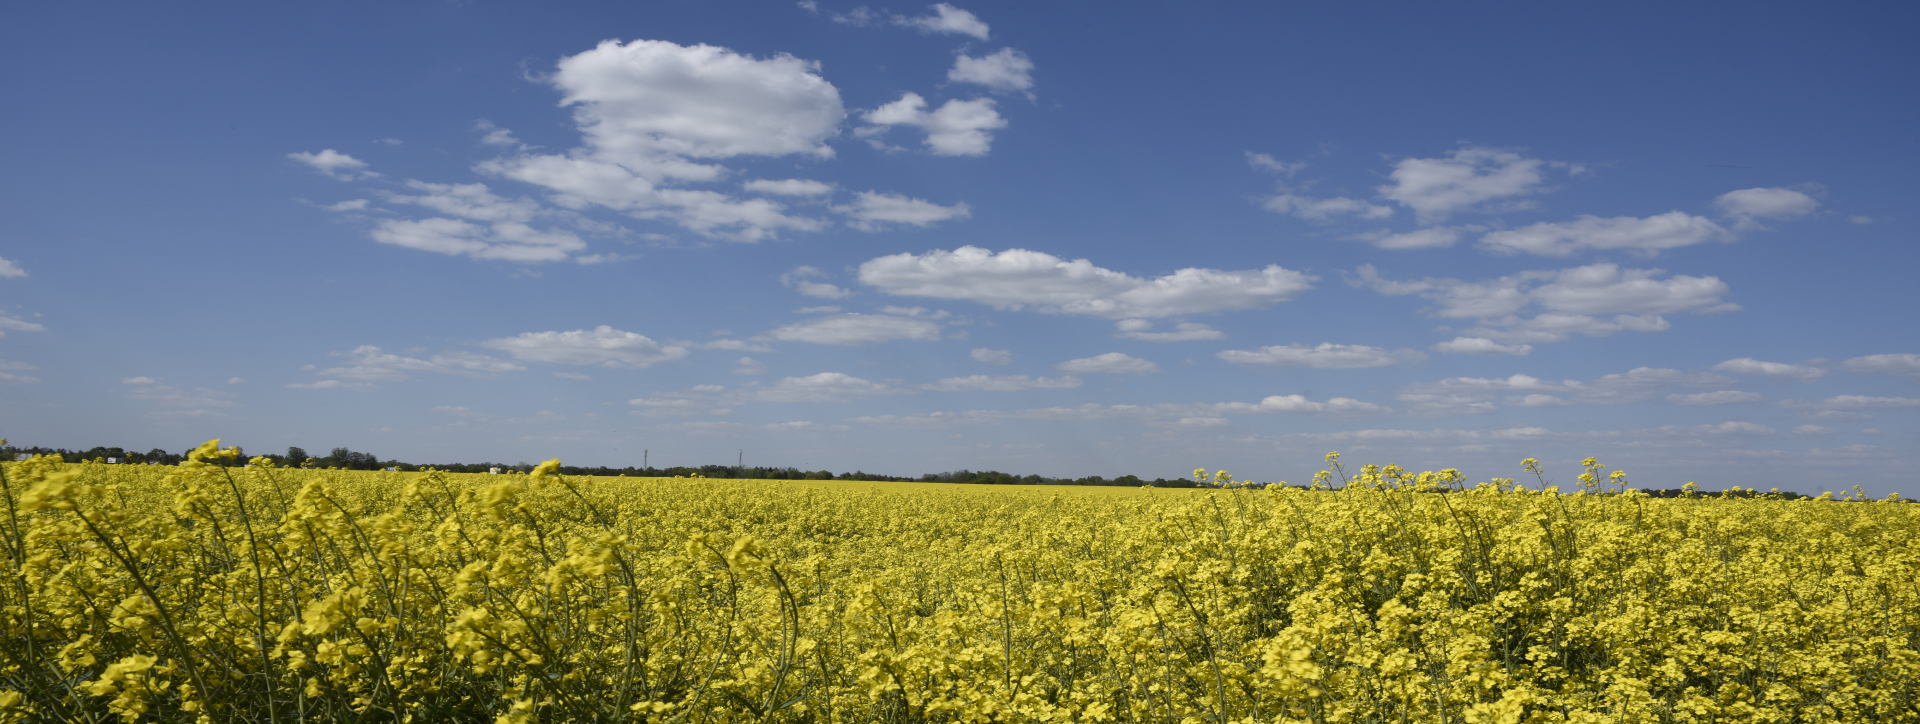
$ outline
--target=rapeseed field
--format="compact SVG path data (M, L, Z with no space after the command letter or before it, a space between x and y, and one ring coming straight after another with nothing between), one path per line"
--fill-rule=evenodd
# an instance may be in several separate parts
M214 465L237 455L208 442L177 467L118 466L39 459L5 464L0 606L0 721L426 722L1918 722L1920 710L1920 507L1883 501L1754 497L1647 498L1592 461L1569 491L1499 479L1471 486L1456 473L1366 467L1350 478L1336 465L1311 486L1239 487L1221 472L1217 490L953 486L882 483L559 477L554 460L523 476L345 472Z

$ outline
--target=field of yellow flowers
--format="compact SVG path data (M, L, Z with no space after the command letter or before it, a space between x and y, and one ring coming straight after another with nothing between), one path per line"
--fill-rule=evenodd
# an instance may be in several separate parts
M547 464L524 476L290 470L209 464L234 454L208 443L177 468L31 460L6 464L0 595L0 721L991 722L1920 722L1920 504L1756 498L1655 499L1628 491L1605 494L1594 463L1573 493L1497 480L1471 487L1458 475L1366 467L1344 485L1210 490L1094 489L692 479L562 478Z

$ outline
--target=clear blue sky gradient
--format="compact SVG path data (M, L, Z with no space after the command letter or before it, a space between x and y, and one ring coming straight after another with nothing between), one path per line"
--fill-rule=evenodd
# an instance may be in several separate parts
M0 217L0 434L18 444L182 449L214 436L253 452L344 447L417 462L546 459L594 465L732 463L913 475L965 467L1051 475L1176 476L1199 465L1259 480L1306 480L1329 449L1348 459L1513 478L1523 457L1538 457L1565 483L1592 454L1642 485L1920 492L1920 373L1915 199L1920 199L1920 8L1899 4L965 3L951 5L754 2L503 3L478 1L322 4L21 3L0 11ZM452 206L461 184L485 185L484 208ZM797 195L748 181L815 181ZM536 180L533 164L579 164Z

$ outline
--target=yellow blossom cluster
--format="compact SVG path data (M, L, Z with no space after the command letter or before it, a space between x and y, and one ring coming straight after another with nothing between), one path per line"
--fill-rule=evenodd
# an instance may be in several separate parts
M1920 722L1920 506L1861 499L1786 500L1767 495L1648 498L1590 459L1575 492L1542 484L1534 489L1503 479L1470 486L1459 473L1367 466L1351 477L1336 461L1311 486L1259 486L1196 470L1221 488L1184 490L557 476L557 460L516 476L274 469L264 457L245 468L211 441L178 467L115 466L40 458L0 466L6 506L0 528L0 721L941 722Z

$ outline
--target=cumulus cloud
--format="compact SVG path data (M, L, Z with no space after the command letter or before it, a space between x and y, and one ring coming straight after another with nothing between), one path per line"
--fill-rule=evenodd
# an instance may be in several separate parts
M347 364L320 369L317 373L322 376L375 381L394 381L410 379L406 372L430 372L482 377L493 377L505 372L525 370L523 366L477 353L453 351L422 358L387 353L378 346L364 345L345 353L333 353L333 356L344 357Z
M30 322L15 317L0 311L0 337L4 337L7 330L33 332L45 331L46 327L38 323Z
M810 266L800 266L787 273L782 274L780 278L782 285L793 289L806 296L829 299L838 299L851 296L855 293L829 283L810 281L810 279L824 276L824 272Z
M737 367L730 371L736 374L756 375L760 374L764 374L768 371L765 365L761 362L750 357L743 356L736 361Z
M1339 216L1356 216L1361 218L1376 219L1390 217L1394 212L1392 208L1346 197L1316 198L1289 193L1283 193L1263 199L1262 207L1278 213L1288 214L1308 221L1327 221Z
M977 361L999 365L1006 365L1011 363L1013 355L1009 350L996 350L988 348L974 348L970 354L971 358Z
M881 343L897 339L933 341L941 338L940 325L931 321L898 315L848 313L818 317L777 328L767 333L776 340L834 345L865 345Z
M1425 362L1426 356L1417 350L1407 349L1392 350L1364 345L1348 345L1329 343L1311 346L1297 343L1283 346L1267 346L1252 350L1227 350L1216 353L1218 359L1237 364L1258 364L1284 366L1304 366L1322 369L1357 368L1374 368Z
M763 179L756 179L745 182L742 186L746 191L768 194L790 196L817 196L830 193L836 188L833 184L816 180L798 179L771 180Z
M310 167L322 174L342 181L368 177L374 177L380 175L366 170L369 165L365 162L329 148L318 153L298 152L287 154L287 158Z
M1741 307L1721 299L1731 291L1718 277L1674 276L1658 280L1666 271L1657 269L1625 269L1608 262L1559 270L1530 271L1480 282L1430 278L1404 281L1385 280L1372 265L1363 265L1348 283L1391 296L1415 294L1436 303L1424 311L1432 316L1446 318L1478 318L1478 326L1460 331L1460 336L1484 338L1507 344L1558 342L1574 334L1599 337L1623 331L1664 331L1671 326L1661 315L1682 312L1709 314L1736 311Z
M1307 164L1303 161L1291 163L1280 161L1268 154L1246 151L1245 155L1248 162L1253 168L1281 174L1289 177L1306 168Z
M1817 367L1762 361L1743 357L1722 362L1713 366L1714 370L1752 376L1757 376L1790 381L1812 382L1826 376L1826 370Z
M4 258L0 258L0 278L22 278L28 276L27 272L15 262Z
M944 206L928 201L902 195L867 191L856 193L852 204L831 206L831 210L849 217L849 226L865 231L879 231L891 224L904 224L924 228L941 221L970 217L970 207L963 202L950 206Z
M928 111L926 100L917 93L906 92L900 99L864 113L862 117L870 126L858 130L856 134L884 148L878 136L891 126L907 126L920 129L927 134L924 143L936 155L965 156L984 156L991 150L992 131L1006 127L1007 122L995 109L995 103L990 97L965 100L951 99L932 111Z
M1412 209L1422 224L1443 220L1456 211L1472 209L1487 202L1533 194L1540 190L1545 162L1510 151L1477 147L1457 149L1451 156L1440 158L1409 158L1398 161L1390 175L1392 183L1375 189L1384 197Z
M1230 271L1190 268L1149 280L1094 266L1086 259L1069 261L1040 252L1012 249L997 253L970 245L952 251L936 250L921 254L904 253L872 259L860 265L860 281L892 295L968 300L1011 311L1031 307L1043 313L1076 314L1114 318L1153 318L1220 311L1258 309L1292 298L1311 288L1315 278L1271 264L1263 270Z
M1126 319L1116 323L1117 332L1113 337L1144 341L1165 343L1170 342L1205 340L1217 340L1226 338L1225 333L1201 323L1181 322L1177 323L1173 332L1152 332L1153 322L1143 319Z
M590 330L528 332L517 336L487 340L482 346L505 352L519 360L571 365L596 365L611 368L645 368L657 363L681 359L688 355L688 349L678 345L662 345L644 335L618 330L605 324Z
M1878 373L1902 376L1920 375L1920 355L1912 354L1879 354L1852 358L1840 363L1840 367L1845 370L1858 373Z
M1729 390L1688 394L1671 394L1666 397L1668 401L1676 404L1694 406L1706 406L1743 403L1760 402L1766 400L1763 396L1753 392Z
M1000 376L972 375L963 377L944 378L935 383L922 385L921 389L935 391L1022 391L1036 389L1070 389L1079 387L1084 383L1081 379L1070 376L1051 378L1042 377L1034 378L1024 375L1004 375Z
M1887 397L1852 395L1842 395L1823 399L1815 405L1823 407L1842 410L1865 409L1894 409L1920 407L1920 399L1897 397Z
M946 3L940 3L931 6L932 14L914 17L896 17L895 22L900 25L917 28L924 33L959 34L973 37L981 41L988 41L990 32L989 26L972 13Z
M1057 364L1055 368L1065 372L1076 373L1129 374L1146 374L1160 372L1161 368L1153 362L1129 356L1123 353L1113 352L1090 357L1071 360Z
M959 53L946 78L951 82L979 84L1000 92L1029 92L1034 85L1031 74L1035 67L1032 61L1021 51L1011 48L1004 48L994 53L980 57L972 57L963 52Z
M334 389L339 389L355 391L368 391L374 387L371 383L361 382L347 382L336 379L326 379L308 383L292 383L285 386L291 389L315 389L319 390Z
M38 378L32 376L12 374L15 371L27 371L38 370L36 366L22 362L0 359L0 383L23 384L34 384L42 381Z
M585 144L565 154L519 153L481 163L481 171L549 188L556 203L574 210L596 204L639 218L665 220L706 236L752 242L773 237L783 230L810 231L825 227L821 220L789 214L783 205L765 197L744 199L714 191L678 187L680 183L715 181L730 170L708 161L743 156L807 156L825 159L835 154L827 143L847 116L837 89L818 74L819 64L784 54L762 59L710 45L683 46L667 41L637 40L627 43L607 40L590 50L562 59L548 81L563 94L562 105L572 108ZM749 189L762 193L808 190L804 183Z
M1524 253L1563 258L1589 250L1624 250L1643 257L1651 257L1670 249L1710 242L1732 242L1734 235L1710 220L1677 211L1645 218L1624 217L1604 218L1584 214L1572 222L1538 223L1514 229L1489 233L1481 239L1479 247L1498 254L1508 255Z
M1533 349L1532 345L1524 344L1511 345L1498 343L1491 339L1480 337L1457 337L1451 340L1434 344L1429 347L1435 351L1448 354L1507 355L1522 356L1530 354Z
M1763 221L1783 221L1798 218L1811 213L1821 205L1813 197L1800 191L1777 188L1752 188L1729 192L1716 198L1713 205L1735 223L1736 228L1745 229L1765 228Z

